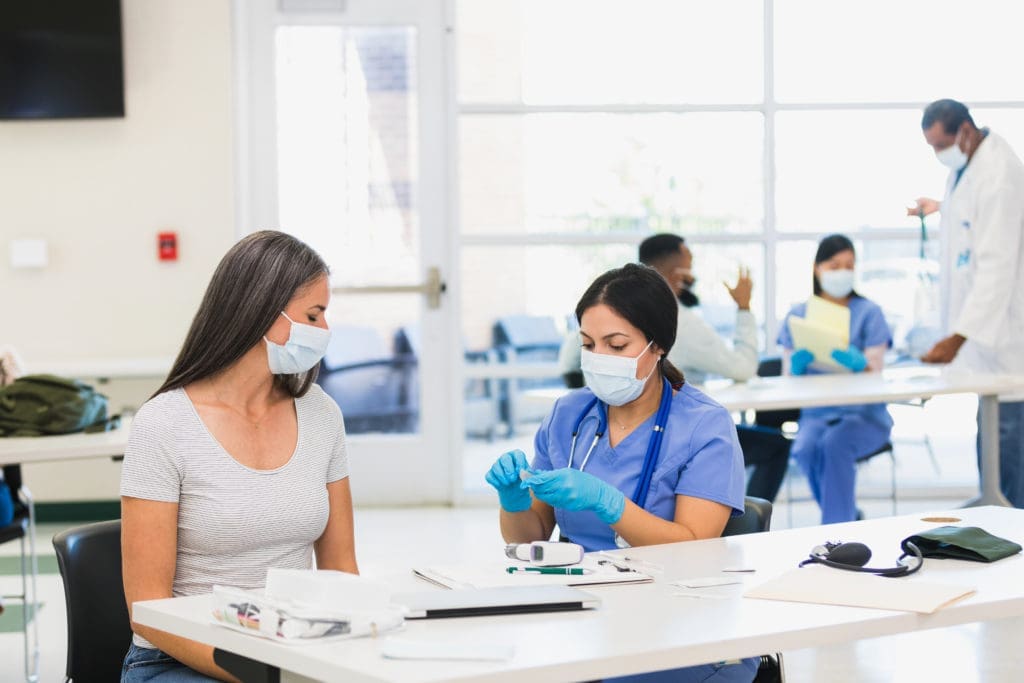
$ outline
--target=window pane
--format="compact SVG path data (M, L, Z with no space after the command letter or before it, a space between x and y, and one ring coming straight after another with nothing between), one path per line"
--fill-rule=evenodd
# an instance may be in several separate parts
M591 282L603 272L636 260L636 246L627 244L594 246L465 247L462 252L461 271L463 337L468 348L473 350L488 349L493 343L492 333L494 322L500 317L520 314L551 317L560 331L564 331L567 318L572 316L577 302Z
M762 157L763 117L758 113L703 114L588 114L468 115L460 117L460 166L462 230L467 233L623 232L672 231L687 235L757 232L762 226Z
M414 27L367 27L289 26L276 29L276 69L279 215L281 228L312 244L329 262L335 284L395 283L408 281L419 273L419 223L415 200L417 180L417 149L416 35Z
M939 320L939 297L938 264L931 255L925 260L919 259L920 243L916 240L885 240L854 241L857 252L856 275L856 290L882 307L893 334L893 348L898 352L920 355L936 337ZM813 262L817 241L782 241L776 249L776 317L780 324L792 306L811 297ZM774 337L767 346L775 349Z
M916 219L905 217L905 206L919 196L942 197L947 172L924 141L920 126L921 111L904 109L888 111L850 111L780 112L777 116L776 168L777 224L780 231L802 231L825 232L870 228L914 227Z
M1002 0L980 0L966 5L958 0L865 0L855 3L822 2L818 0L775 0L775 90L779 101L808 102L890 102L929 101L946 96L964 100L1024 100L1024 80L1014 74L1014 65L1024 64L1024 45L1019 36L1024 17L1024 4Z
M693 290L700 299L702 315L725 339L731 341L735 325L737 307L722 282L728 282L731 286L736 283L739 267L749 268L754 285L751 309L757 319L759 329L763 330L765 315L764 287L765 281L764 248L762 243L738 244L704 244L688 242L693 255L692 273L698 278ZM763 343L759 343L759 348L764 348Z
M762 99L763 3L759 0L732 0L728 2L637 0L630 3L588 0L546 2L539 0L461 0L457 6L460 102L521 102L529 104L670 103L753 102Z

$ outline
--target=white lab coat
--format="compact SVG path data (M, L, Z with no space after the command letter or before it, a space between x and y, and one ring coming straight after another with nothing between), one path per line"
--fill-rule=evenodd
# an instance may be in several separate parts
M958 333L967 338L953 364L970 371L1006 374L1024 374L1024 164L1003 138L990 132L980 144L957 183L955 171L950 174L941 208L942 271L944 326L949 333ZM1001 400L1023 400L1024 395L1004 396Z
M677 333L676 341L668 354L669 361L684 372L687 383L702 384L708 374L717 374L739 381L748 379L755 374L758 366L757 335L756 319L750 311L737 311L732 349L697 310L680 305L678 310ZM578 331L572 331L567 334L560 351L559 361L563 374L580 368L580 340Z

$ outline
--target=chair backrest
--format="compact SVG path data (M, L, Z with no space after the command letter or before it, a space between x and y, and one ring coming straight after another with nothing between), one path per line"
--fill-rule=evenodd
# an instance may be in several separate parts
M744 515L731 517L722 533L722 537L769 531L772 512L772 503L762 498L747 496L744 501Z
M132 635L123 586L121 558L121 521L116 520L80 526L57 533L53 541L65 590L68 636L66 675L70 681L114 681L120 679L123 661L129 647Z
M783 409L781 410L766 410L756 411L754 422L758 426L776 429L781 429L784 423L798 421L800 416L800 409ZM780 376L782 372L782 357L767 357L760 360L757 372L758 377L767 377Z

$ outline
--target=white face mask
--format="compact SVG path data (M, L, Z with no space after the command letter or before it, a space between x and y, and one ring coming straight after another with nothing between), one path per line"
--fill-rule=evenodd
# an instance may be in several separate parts
M968 161L968 155L960 148L959 144L960 134L958 133L953 144L946 148L936 152L936 156L939 162L953 171L958 171L964 167Z
M644 379L640 379L636 377L639 358L654 344L652 340L637 357L626 357L595 353L583 348L581 354L581 366L586 384L592 391L596 397L611 406L621 406L634 400L641 394L647 381L657 368L657 363Z
M277 344L264 337L267 346L268 362L272 374L296 374L308 371L320 362L326 352L331 336L330 330L296 322L282 311L282 315L291 322L289 338L284 345Z
M826 270L821 272L819 276L819 281L824 292L835 298L844 298L852 292L854 283L854 270L842 269L844 270Z

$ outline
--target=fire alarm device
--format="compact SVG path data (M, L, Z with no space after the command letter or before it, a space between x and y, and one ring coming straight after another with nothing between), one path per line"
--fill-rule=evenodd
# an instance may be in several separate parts
M161 261L176 261L178 257L177 236L176 232L160 232L158 235L158 259Z

